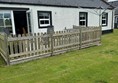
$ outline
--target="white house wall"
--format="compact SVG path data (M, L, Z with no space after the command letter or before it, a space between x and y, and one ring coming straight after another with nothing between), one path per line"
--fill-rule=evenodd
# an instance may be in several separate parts
M33 13L35 15L32 15L36 17L34 17L35 19L35 24L33 24L38 26L35 28L35 32L38 31L40 31L44 29L40 29L39 30L38 25L37 11L52 11L52 25L54 25L54 29L55 31L64 30L66 26L67 29L69 29L73 27L73 25L79 25L79 19L78 21L79 17L79 14L76 8L75 9L69 8L63 8L49 7L51 8L47 7L49 8L45 7L42 7L38 8L34 8Z
M0 4L1 7L8 7L23 8L29 8L32 12L32 21L33 29L32 27L34 33L35 31L35 33L42 32L46 32L47 30L46 28L40 29L38 25L38 20L37 11L52 11L52 25L54 25L54 29L55 31L64 30L66 26L66 29L70 29L74 26L72 25L76 25L79 26L79 12L88 12L88 26L99 26L99 15L96 15L96 11L98 11L94 9L90 9L76 8L71 8L61 7L57 7L41 6L25 5L15 5L11 4L13 5L9 4ZM112 10L107 10L104 12L108 12L108 26L102 27L102 30L108 30L113 28L111 28L112 24Z

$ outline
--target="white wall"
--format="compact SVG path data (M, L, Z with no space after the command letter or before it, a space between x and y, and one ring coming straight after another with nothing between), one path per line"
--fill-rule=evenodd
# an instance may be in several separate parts
M35 7L33 10L34 22L35 20L34 25L37 25L37 26L35 26L35 32L39 31L37 32L39 32L43 30L44 29L39 29L38 26L38 24L37 11L52 11L52 25L54 25L54 30L56 31L60 30L64 30L66 26L67 30L68 29L73 27L73 25L79 25L79 19L78 21L79 17L78 9L66 8L62 8L50 7L46 8L48 7L38 7L40 8Z
M98 10L90 9L74 8L57 7L41 6L25 5L17 5L5 4L7 5L3 4L0 4L1 7L11 7L26 8L30 8L32 12L32 18L33 32L37 33L40 32L46 32L47 30L46 28L40 29L38 26L37 10L38 11L52 11L52 25L54 25L54 30L56 31L60 30L64 30L66 26L67 29L69 29L73 27L73 25L75 25L79 26L79 12L88 12L88 26L99 26L99 15L95 15L98 13ZM107 30L111 29L112 19L112 12L111 10L107 10L104 12L108 12L108 26L102 27L102 30Z

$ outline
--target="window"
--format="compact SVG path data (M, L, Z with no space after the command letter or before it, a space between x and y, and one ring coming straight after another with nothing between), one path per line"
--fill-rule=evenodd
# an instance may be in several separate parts
M0 32L3 32L3 29L5 28L10 32L8 33L12 33L12 26L11 17L11 13L9 12L0 12Z
M51 12L49 11L38 11L38 23L40 28L46 28L50 26L52 26L51 16Z
M118 23L118 16L117 18L117 22L115 23Z
M88 18L87 14L88 16L87 12L80 12L79 15L79 25L82 26L87 26L87 16Z
M115 23L118 23L118 17L115 17Z
M108 20L108 13L103 13L102 16L102 26L107 26Z

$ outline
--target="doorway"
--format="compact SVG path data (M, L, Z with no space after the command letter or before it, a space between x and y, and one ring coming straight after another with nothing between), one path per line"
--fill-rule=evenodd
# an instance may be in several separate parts
M28 32L27 25L27 20L26 11L13 11L14 17L15 28L16 34L26 34Z

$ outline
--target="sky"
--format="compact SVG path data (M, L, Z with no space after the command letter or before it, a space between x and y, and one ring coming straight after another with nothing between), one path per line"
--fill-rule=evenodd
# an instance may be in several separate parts
M110 1L118 1L116 0L107 0Z

